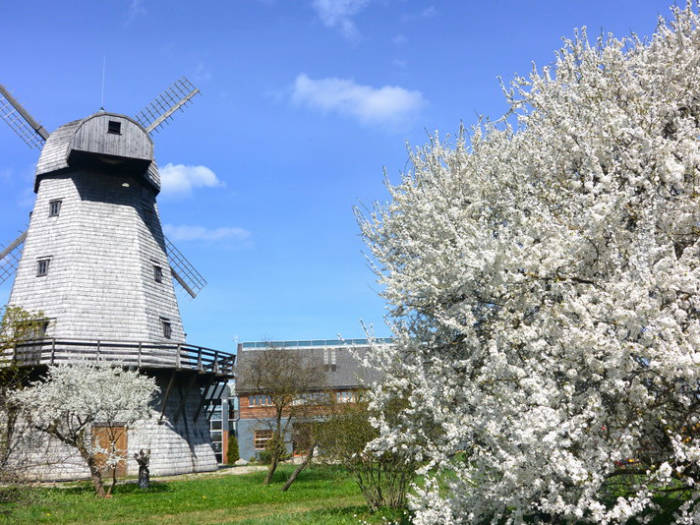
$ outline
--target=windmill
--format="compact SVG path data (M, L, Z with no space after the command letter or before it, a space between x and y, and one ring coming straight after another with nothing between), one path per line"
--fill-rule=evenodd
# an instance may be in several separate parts
M0 284L15 276L8 304L42 314L36 339L16 346L13 357L20 366L38 367L87 359L101 359L117 366L134 367L156 377L162 394L153 409L159 424L145 421L128 431L128 459L140 448L152 449L151 473L169 474L216 469L216 465L204 409L232 375L233 357L228 354L186 343L173 283L177 283L194 299L207 282L163 233L155 200L161 188L151 135L167 123L200 92L185 78L176 81L133 118L104 110L63 125L49 134L0 84L0 116L29 147L40 150L34 181L35 203L27 230L0 249ZM62 470L61 475L68 478L81 473ZM38 473L55 478L56 472Z

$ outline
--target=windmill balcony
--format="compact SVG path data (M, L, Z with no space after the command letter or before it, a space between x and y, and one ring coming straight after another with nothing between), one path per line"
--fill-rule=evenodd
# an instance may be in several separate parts
M126 341L111 341L45 338L22 342L9 351L4 358L5 362L12 361L19 366L33 366L66 364L93 360L141 369L165 369L188 370L223 378L233 378L235 355L230 354L208 348L185 344Z

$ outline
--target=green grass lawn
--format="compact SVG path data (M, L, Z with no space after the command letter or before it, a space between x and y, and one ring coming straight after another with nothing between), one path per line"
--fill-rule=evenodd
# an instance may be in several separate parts
M280 489L293 470L294 466L281 466L270 487L263 486L264 472L241 475L229 475L186 481L156 482L149 490L141 490L134 484L117 486L113 499L98 500L87 483L68 488L22 488L20 500L13 503L0 503L0 523L51 523L188 524L233 523L249 525L324 524L356 524L360 519L370 523L386 523L387 517L397 517L396 513L386 512L370 514L355 483L340 469L314 467L302 473L290 490L283 494Z

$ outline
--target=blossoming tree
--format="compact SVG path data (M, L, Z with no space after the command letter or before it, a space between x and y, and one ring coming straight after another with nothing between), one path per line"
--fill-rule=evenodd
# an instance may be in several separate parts
M489 522L561 519L617 524L651 510L659 490L682 495L685 502L674 518L679 522L700 522L700 185L700 17L690 4L684 9L674 8L671 22L661 21L651 40L606 38L590 45L584 30L565 43L553 65L516 80L505 90L511 110L500 123L478 125L471 134L461 130L452 147L437 137L410 155L412 167L390 191L391 201L358 218L391 309L396 346L376 348L373 365L383 369L387 381L372 394L375 408L399 396L408 402L395 424L377 418L380 437L371 445L379 450L412 449L426 477L412 498L417 524Z
M158 391L154 378L136 372L93 362L49 367L46 379L35 383L16 394L17 401L23 407L25 415L33 426L67 445L76 449L88 467L96 493L100 498L110 494L116 482L115 475L109 489L105 492L102 471L106 466L116 474L117 463L126 457L126 451L119 449L118 442L123 429L138 420L149 417L149 403ZM104 430L104 440L95 439L94 430L98 426Z

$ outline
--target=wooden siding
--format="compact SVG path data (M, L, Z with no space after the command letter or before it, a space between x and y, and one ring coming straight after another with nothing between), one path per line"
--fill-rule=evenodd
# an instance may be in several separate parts
M217 464L209 433L209 422L202 413L195 421L194 416L199 408L201 397L199 386L188 387L188 379L178 380L175 389L177 395L170 394L166 402L164 418L160 420L163 397L169 381L169 374L165 372L156 376L160 392L151 404L150 417L136 422L129 427L126 460L127 475L135 477L138 473L138 465L133 456L141 450L151 449L150 470L151 476L160 476L215 471ZM28 430L19 435L20 443L11 460L22 465L36 465L22 471L29 479L54 480L66 480L86 478L89 474L87 467L75 449L41 433L33 433Z
M52 133L47 140L43 148L36 167L36 176L38 176L69 167L67 161L72 137L82 121L83 120L76 120L60 127ZM38 187L38 179L35 183L35 192Z
M125 116L106 113L98 113L82 121L72 138L70 149L104 155L108 155L133 159L140 159L149 161L153 159L153 143L145 130ZM120 133L108 133L108 122L116 122L120 124Z
M41 180L24 247L9 302L33 312L41 311L51 321L47 336L64 339L123 340L177 343L184 343L184 333L163 242L163 236L156 206L154 190L132 180L129 187L121 186L124 180L117 176L105 177L98 172L68 171ZM51 257L51 264L46 277L36 277L37 258ZM59 217L49 217L49 201L63 199ZM169 318L172 328L171 339L164 339L161 318ZM161 266L164 274L161 284L154 281L153 264Z
M133 148L137 159L152 160L143 176L154 188L156 192L160 191L160 178L157 166L153 158L153 145L149 135L141 128L126 116L103 113L98 113L87 118L70 122L60 127L50 134L43 148L36 166L34 191L38 192L40 178L53 172L69 168L68 158L73 147L74 141L78 149L89 146L90 139L89 134L98 133L100 124L106 127L109 119L128 122L128 137L122 127L122 135L125 140L121 140L121 145L106 144L105 148L117 153L110 153L104 150L104 154L117 155L118 151L127 152ZM102 117L107 121L100 121L97 117ZM77 133L81 137L76 137ZM109 139L113 141L119 139Z

